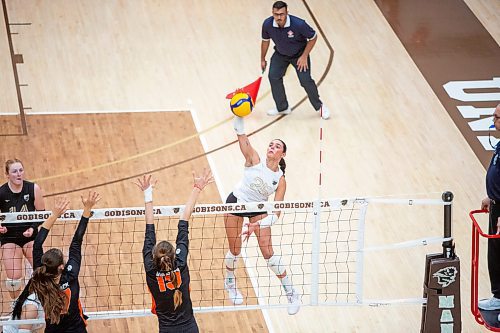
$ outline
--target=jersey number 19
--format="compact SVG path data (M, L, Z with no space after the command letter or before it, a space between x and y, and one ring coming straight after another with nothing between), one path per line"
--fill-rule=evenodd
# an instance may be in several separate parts
M165 292L167 288L170 290L175 290L175 286L171 280L170 274L166 274L168 275L161 276L157 276L157 280L160 292ZM173 271L176 276L176 277L179 287L182 283L181 275L179 270Z

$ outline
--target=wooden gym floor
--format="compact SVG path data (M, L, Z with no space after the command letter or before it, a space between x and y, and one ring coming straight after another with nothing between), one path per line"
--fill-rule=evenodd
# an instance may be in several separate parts
M66 192L77 209L80 193L87 187L96 188L103 196L102 207L142 206L141 196L131 183L135 175L154 170L162 185L155 196L160 205L182 204L188 194L192 170L212 167L218 182L201 196L200 203L220 203L240 178L244 162L237 146L228 144L235 140L225 94L256 79L259 75L260 31L262 20L271 14L272 1L123 1L4 0L12 34L9 42L6 24L0 25L0 65L2 97L0 101L1 160L16 156L24 161L29 179L37 179L47 196L47 205L50 210L54 196ZM462 319L464 332L480 331L469 312L470 292L470 224L466 213L478 207L485 194L484 183L485 170L375 3L369 0L339 1L289 0L289 11L321 29L322 35L312 53L313 76L317 79L322 100L332 110L332 118L325 123L322 196L399 196L439 197L443 190L454 191L454 234L457 252L462 261ZM200 328L206 332L413 332L419 330L421 305L377 307L304 307L297 316L289 317L285 309L196 315ZM290 102L295 108L292 114L272 124L265 111L273 105L267 78L263 80L256 109L246 121L247 133L263 128L249 140L261 152L270 140L279 137L287 143L287 200L311 199L317 197L319 117L307 102L292 70L285 79ZM430 246L413 252L391 253L368 259L365 291L367 298L421 296L425 253L440 252L440 246ZM384 207L367 216L366 245L411 239L442 232L442 217L439 211L433 213L434 219L427 218L428 213L401 216L394 207ZM465 0L466 4L498 43L500 39L500 4L490 0ZM156 317L90 322L89 332L108 331L140 332L157 328ZM489 281L482 267L480 295L488 296ZM154 153L135 160L134 155L157 149ZM11 59L17 61L18 90ZM19 96L26 108L20 116ZM97 167L114 161L122 161L109 166Z

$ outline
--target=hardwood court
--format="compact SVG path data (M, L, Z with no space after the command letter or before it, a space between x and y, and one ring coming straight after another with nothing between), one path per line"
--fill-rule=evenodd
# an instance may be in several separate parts
M97 188L105 198L102 207L142 206L141 194L131 185L129 177L174 164L206 151L217 150L213 154L155 172L162 184L156 196L164 204L181 204L189 191L190 170L209 165L217 176L217 189L211 188L200 200L206 203L221 202L240 178L244 160L236 145L216 150L235 139L231 124L224 122L230 115L224 95L259 76L260 28L263 19L270 15L272 2L242 1L235 2L219 1L111 1L6 1L10 22L31 22L32 26L21 26L13 39L16 53L23 54L24 63L18 66L20 80L29 85L22 89L23 101L33 108L27 118L28 136L2 138L2 159L15 155L24 160L30 179L60 175L122 159L169 144L219 123L223 124L195 139L179 144L147 157L77 174L39 181L47 195L110 182ZM332 111L332 119L325 123L322 196L326 197L357 196L413 196L438 197L444 189L455 192L453 231L462 265L462 319L464 332L480 331L469 314L470 230L467 212L478 207L484 195L484 170L373 1L307 1L289 0L290 13L304 18L310 23L316 20L323 33L312 53L313 76L317 79L326 74L319 88L321 97ZM420 305L376 308L304 307L295 317L289 317L284 310L196 315L202 331L351 332L387 332L416 331L420 325ZM253 145L262 153L270 139L280 137L287 143L287 200L316 198L318 191L318 132L319 118L307 101L297 104L305 96L292 70L286 78L287 93L294 112L249 138ZM411 252L393 252L370 258L365 289L366 296L421 296L425 253L440 252L440 246L430 246ZM399 241L442 232L442 217L440 211L420 211L402 216L399 209L384 207L367 216L366 245ZM156 328L156 318L149 318L91 322L88 331L142 331ZM498 5L486 0L466 0L468 4L496 40L500 40ZM264 114L273 105L268 83L264 78L255 112L245 121L248 134L273 120ZM0 80L0 87L10 96L1 102L2 111L17 105L12 79ZM104 111L184 110L193 107L193 120L184 112L99 114ZM487 296L489 284L485 268L482 273L480 295ZM3 56L0 67L2 78L13 71ZM0 51L8 56L8 46L2 39ZM332 66L328 67L332 55L326 39L335 49ZM68 194L76 205L79 191Z

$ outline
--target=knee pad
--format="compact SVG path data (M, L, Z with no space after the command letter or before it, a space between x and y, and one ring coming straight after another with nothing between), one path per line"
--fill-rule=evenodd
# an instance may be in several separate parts
M239 256L236 256L231 253L231 251L228 251L226 254L224 262L225 262L226 268L228 268L232 270L236 269Z
M20 290L22 286L23 282L23 280L21 279L14 279L6 278L5 283L7 290L13 292Z
M277 275L283 275L286 271L286 269L283 260L281 256L276 254L266 260L269 268L272 271Z

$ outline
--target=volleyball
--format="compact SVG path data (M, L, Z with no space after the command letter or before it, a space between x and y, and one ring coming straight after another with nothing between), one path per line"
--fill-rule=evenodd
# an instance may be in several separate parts
M247 116L252 112L253 108L253 103L252 99L249 94L243 92L239 92L239 93L234 94L230 101L230 107L233 114L239 117L243 117Z

